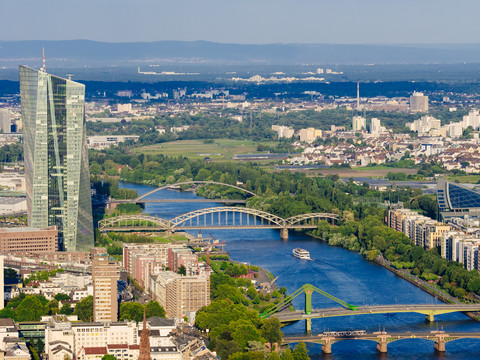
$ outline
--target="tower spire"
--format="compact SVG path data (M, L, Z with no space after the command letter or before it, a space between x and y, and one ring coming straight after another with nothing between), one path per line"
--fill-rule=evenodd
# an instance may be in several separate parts
M146 310L144 306L143 324L143 328L141 334L140 344L139 349L139 355L138 360L151 360L150 351L149 331L148 331L146 323Z
M41 70L44 72L46 72L46 64L45 57L44 48L42 48L42 49L43 65Z

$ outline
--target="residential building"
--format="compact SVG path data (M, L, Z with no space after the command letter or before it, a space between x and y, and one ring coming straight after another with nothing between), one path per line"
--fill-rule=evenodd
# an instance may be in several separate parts
M105 256L94 257L92 261L92 275L94 299L94 308L93 320L97 322L110 322L117 321L118 317L117 288L117 282L120 276L119 262L112 260Z
M294 129L290 127L278 125L272 125L271 129L277 133L278 138L292 138L294 134Z
M5 283L4 274L4 256L0 255L0 310L4 308L5 297L4 288Z
M182 318L192 311L196 311L210 303L210 299L209 282L207 276L183 276L171 271L162 271L155 275L150 275L150 285L149 292L153 299L159 302L164 308L168 317L173 317Z
M70 251L86 251L94 246L89 170L86 143L86 133L84 107L85 85L45 73L45 68L40 71L24 66L19 66L23 130L28 223L32 227L45 228L49 226L58 226L59 249Z
M428 112L428 96L424 96L424 94L419 92L414 92L410 97L410 110L413 112Z
M110 349L119 348L115 345L128 345L136 347L130 348L132 357L129 359L136 359L138 356L138 328L136 322L131 321L117 322L79 322L70 316L59 315L55 315L48 320L45 329L45 351L50 360L55 351L60 352L60 347L71 350L75 357L82 356L82 349L110 346ZM125 360L124 352L117 352L121 358ZM62 357L54 360L64 360Z
M10 110L6 109L0 108L0 132L1 130L4 134L6 133L10 133L11 131L11 114Z
M322 137L322 130L320 130L313 128L306 128L308 129L303 129L299 130L300 141L305 142L312 142L316 140L317 138Z
M366 120L364 117L358 116L354 116L352 120L352 130L355 131L360 131L366 129Z
M58 249L58 233L56 225L41 229L37 228L22 227L16 228L0 228L0 253L6 254L19 253L41 253L56 252Z
M169 249L181 249L187 247L183 244L167 244L163 243L141 244L131 244L125 243L123 249L123 265L129 276L144 284L146 289L148 287L147 282L148 284L149 275L157 271L164 270L168 265L168 257Z

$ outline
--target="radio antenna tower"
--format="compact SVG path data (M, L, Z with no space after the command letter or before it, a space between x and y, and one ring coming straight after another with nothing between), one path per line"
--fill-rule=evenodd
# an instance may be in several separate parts
M43 64L42 68L41 69L42 72L46 72L46 66L45 57L44 48L42 48Z
M359 82L357 82L357 111L360 107L360 99L359 86Z

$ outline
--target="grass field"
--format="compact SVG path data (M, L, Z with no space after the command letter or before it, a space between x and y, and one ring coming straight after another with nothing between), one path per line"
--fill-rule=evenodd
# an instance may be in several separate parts
M480 175L450 175L452 176L448 176L448 180L451 181L457 181L460 183L468 183L475 184L479 183L480 179Z
M208 156L213 159L228 159L234 154L243 154L256 153L257 147L258 144L274 146L277 144L273 142L265 142L259 143L247 140L217 139L212 143L205 144L202 140L183 140L175 141L140 147L134 149L131 151L135 153L152 154L154 155L161 154L168 156L179 156L179 155L191 158L203 158Z

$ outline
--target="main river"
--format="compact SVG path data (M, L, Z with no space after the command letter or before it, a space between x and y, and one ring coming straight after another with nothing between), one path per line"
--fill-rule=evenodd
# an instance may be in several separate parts
M291 293L306 283L310 283L335 296L351 304L357 305L372 304L387 304L436 303L435 298L380 266L367 261L360 255L342 248L334 247L305 235L291 233L288 242L281 242L278 230L215 230L210 233L217 238L226 241L226 248L232 259L264 267L278 277L278 286L285 286ZM386 332L426 332L434 330L456 331L480 331L480 324L460 313L437 315L434 323L427 323L422 314L410 314L368 315L312 320L312 334L321 333L326 330L366 330L370 332L385 328ZM394 342L388 345L388 353L384 359L456 359L467 360L480 358L480 340L470 339L460 340L446 343L446 354L434 354L433 342L419 339L409 339ZM343 341L333 345L331 359L378 359L375 343L367 341ZM198 209L223 205L214 203L147 203L144 213L170 219L181 214ZM194 193L163 190L152 195L150 199L158 198L187 199L198 198ZM326 298L314 293L312 301L313 308L332 307L339 305ZM292 249L297 247L304 248L310 252L313 262L302 261L292 256ZM282 329L285 334L304 334L304 322L298 322ZM308 349L312 359L324 358L320 346L309 344ZM137 190L140 195L154 188L149 186L121 183L123 187ZM303 295L294 300L294 306L298 309L303 308Z

